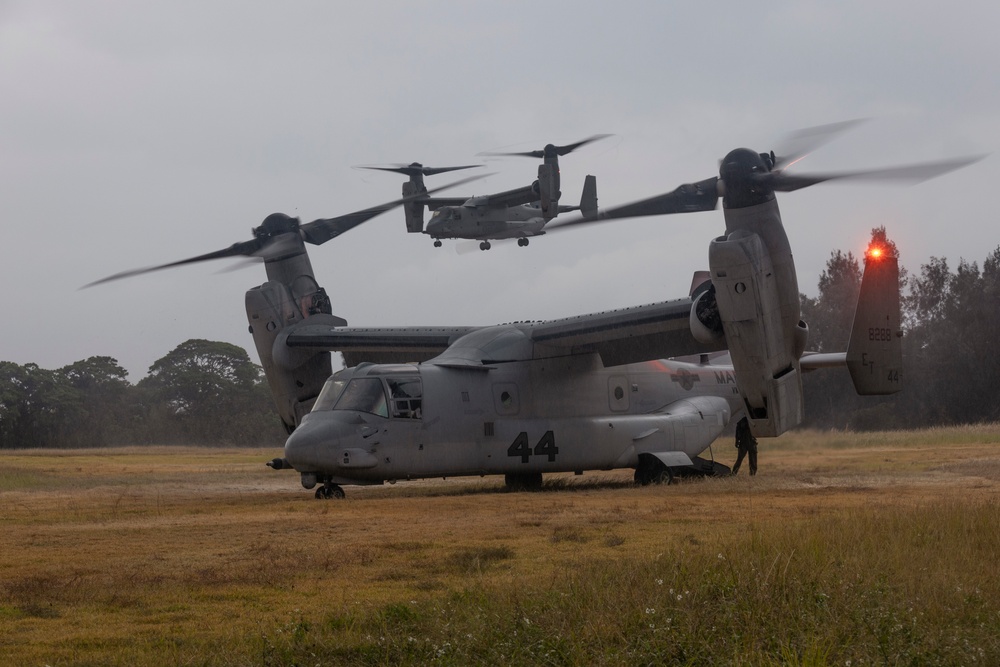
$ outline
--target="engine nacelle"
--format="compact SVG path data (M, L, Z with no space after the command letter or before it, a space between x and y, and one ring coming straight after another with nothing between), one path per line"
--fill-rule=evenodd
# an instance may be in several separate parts
M250 328L260 360L279 414L288 432L292 431L310 409L328 377L333 373L330 352L311 350L295 359L275 359L274 343L286 328L314 316L318 316L325 321L334 317L328 314L329 302L310 275L303 275L292 284L301 288L302 294L277 281L271 280L246 292L245 304ZM308 293L310 284L315 291Z
M689 319L690 328L693 336L699 343L708 344L715 343L723 338L725 334L719 310L714 286L709 282L707 288L698 287L695 291L696 295L692 304Z
M738 231L716 239L710 245L709 258L719 311L747 416L754 434L760 436L777 436L800 423L804 417L801 378L798 361L808 330L798 317L797 306L792 326L785 326L789 309L784 307L789 286L783 282L760 235L746 231Z
M547 220L556 216L558 212L558 204L561 194L559 190L560 184L559 170L557 164L540 164L538 170L538 183L541 208L543 213L543 217Z
M403 204L406 226L408 233L419 233L423 231L424 227L424 204L417 201L414 201ZM411 181L403 183L402 194L404 198L411 197L421 193L424 189L422 185Z

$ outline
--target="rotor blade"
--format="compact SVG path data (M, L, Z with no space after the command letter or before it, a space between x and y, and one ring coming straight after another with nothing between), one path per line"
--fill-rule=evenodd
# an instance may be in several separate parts
M519 152L490 152L488 151L477 153L476 156L516 156L538 158L544 157L544 151L540 150L533 150L535 151Z
M554 147L559 156L563 156L574 151L579 148L587 144L612 136L611 134L597 134L575 143L564 146L560 146Z
M599 211L596 217L573 218L565 221L557 220L547 226L546 230L578 225L612 219L693 212L714 210L717 206L719 197L719 180L717 176L695 183L682 185L670 192L628 204Z
M781 192L790 192L822 182L838 180L900 181L906 183L915 184L961 168L983 159L986 155L980 155L949 160L869 170L821 174L806 174L796 175L783 172L774 172L760 175L760 180L768 187Z
M176 267L199 262L222 258L242 256L247 257L256 257L264 245L258 238L248 241L233 244L229 248L166 264L125 271L112 275L84 285L79 289L84 289L104 283L164 269Z
M164 264L121 272L84 285L79 289L84 289L104 283L152 272L199 262L230 257L260 258L266 261L278 258L285 253L292 253L300 251L297 237L293 234L281 234L271 238L257 238L234 244L228 248L182 260ZM484 174L457 181L423 193L334 218L317 220L298 227L303 238L307 242L319 245L380 214L405 203L418 199L432 193L486 177L492 174Z
M541 158L545 157L547 149L550 149L560 156L564 156L585 145L611 136L611 134L597 134L572 144L561 146L548 145L545 149L522 152L483 152L476 154L480 156L516 156L537 158Z
M781 148L777 153L775 160L774 169L779 171L800 160L821 146L827 143L841 134L868 120L866 119L854 119L830 124L801 129L792 133L781 142Z
M301 225L300 229L306 242L316 245L320 245L346 232L376 216L402 205L413 201L417 201L433 193L484 178L492 174L483 174L463 179L420 193L366 209L328 219L320 219Z
M464 166L444 167L437 168L429 167L423 167L423 174L428 176L452 171L483 167L485 165L462 165Z
M484 165L468 165L448 167L425 167L417 163L407 165L401 164L380 166L378 165L366 166L364 165L357 167L372 170L378 170L398 173L409 176L420 174L428 176L451 171L482 167Z

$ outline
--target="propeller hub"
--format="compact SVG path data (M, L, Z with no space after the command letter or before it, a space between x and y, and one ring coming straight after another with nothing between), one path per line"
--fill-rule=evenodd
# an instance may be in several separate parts
M740 148L732 151L724 158L720 167L720 177L725 185L724 205L728 208L740 208L759 204L774 198L773 190L768 186L766 177L771 171L770 160L765 160L767 156L745 148Z
M282 213L272 213L266 217L260 226L253 229L253 233L256 238L272 238L281 234L286 233L297 232L301 223L298 218L294 218Z

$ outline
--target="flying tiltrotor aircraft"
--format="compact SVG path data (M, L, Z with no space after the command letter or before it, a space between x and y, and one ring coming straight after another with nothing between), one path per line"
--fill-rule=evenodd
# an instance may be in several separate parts
M422 177L455 170L474 168L481 165L468 165L452 167L427 167L415 162L408 165L368 166L363 168L399 173L410 177L403 185L402 193L407 202L403 205L407 232L423 233L433 238L435 247L442 247L442 239L461 239L480 240L480 250L491 249L491 240L516 239L519 246L528 246L530 237L544 234L545 225L559 214L579 210L586 217L596 215L598 208L595 176L586 176L580 206L561 205L559 158L585 145L611 135L596 135L566 146L547 145L541 150L509 153L489 152L479 154L486 156L517 156L541 158L537 179L531 185L499 193L469 197L430 197ZM434 211L430 219L424 226L424 207Z
M859 394L887 394L900 390L902 380L898 272L895 256L868 254L850 345L844 354L806 355L807 327L800 319L796 274L774 194L838 178L926 179L972 162L963 160L864 172L805 176L785 174L783 167L796 159L736 148L721 163L720 176L683 186L669 193L602 212L603 218L713 210L721 196L727 232L710 242L710 273L696 281L688 297L644 306L551 321L479 327L354 328L332 313L331 303L316 281L304 243L330 238L406 200L304 225L280 213L268 216L251 241L189 260L118 274L106 280L206 259L243 255L263 258L268 281L246 292L246 309L253 339L280 416L289 433L282 456L267 465L299 472L302 484L319 498L344 497L342 486L421 478L503 474L509 486L539 486L544 473L634 468L637 483L669 481L678 471L725 472L726 467L699 457L735 418L746 417L755 436L778 436L802 421L802 370L846 364ZM331 351L341 351L348 367L331 375Z

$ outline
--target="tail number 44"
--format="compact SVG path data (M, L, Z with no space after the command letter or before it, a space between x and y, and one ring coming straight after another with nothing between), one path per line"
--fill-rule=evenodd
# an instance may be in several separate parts
M555 443L553 431L547 431L532 449L526 432L520 432L508 449L507 454L512 457L521 456L521 463L528 463L532 454L537 455L548 455L548 462L554 462L559 451Z

